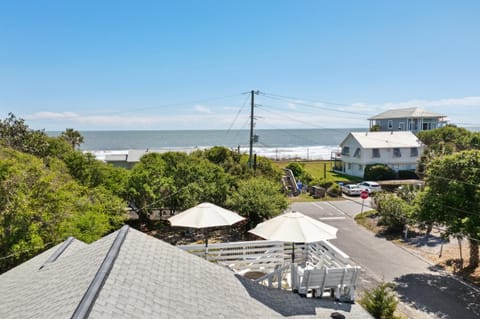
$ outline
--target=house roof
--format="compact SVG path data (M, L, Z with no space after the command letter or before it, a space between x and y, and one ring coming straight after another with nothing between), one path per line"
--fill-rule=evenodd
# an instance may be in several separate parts
M392 109L376 115L368 119L369 120L391 119L400 118L441 118L446 116L438 113L436 113L427 111L420 108L413 107L413 108Z
M228 269L183 251L160 240L125 226L122 229L88 245L73 239L52 248L0 276L0 315L1 319L16 318L281 318L285 316L300 315L304 318L313 318L320 314L326 314L317 308L325 305L325 300L315 300L304 298L290 292L268 288L236 275ZM337 311L345 310L350 318L371 318L359 305L335 306ZM331 313L332 309L325 309Z
M343 146L344 144L350 137L354 139L359 143L361 147L365 149L380 148L395 148L416 147L420 147L424 145L421 142L412 132L408 131L392 131L390 132L383 131L379 132L350 132L340 145Z

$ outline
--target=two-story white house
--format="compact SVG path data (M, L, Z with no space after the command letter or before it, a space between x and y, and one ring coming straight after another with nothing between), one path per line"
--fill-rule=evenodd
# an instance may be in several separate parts
M424 146L411 131L392 131L390 132L350 132L340 145L341 149L341 160L342 164L340 169L342 173L363 178L364 174L365 166L369 164L386 164L395 171L404 170L415 170L417 162L424 150Z

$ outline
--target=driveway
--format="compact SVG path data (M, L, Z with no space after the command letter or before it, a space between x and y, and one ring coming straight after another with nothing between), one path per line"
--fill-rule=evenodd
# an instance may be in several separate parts
M363 268L359 283L360 288L368 289L375 286L379 281L395 282L397 286L397 292L403 303L399 308L410 318L440 318L457 319L480 318L480 292L458 280L457 278L438 271L429 263L406 250L382 238L377 237L369 231L355 223L353 217L362 210L362 200L357 198L350 198L342 201L293 203L291 208L338 228L337 239L330 241L335 245L349 255L354 262ZM364 210L370 209L368 198L364 204Z

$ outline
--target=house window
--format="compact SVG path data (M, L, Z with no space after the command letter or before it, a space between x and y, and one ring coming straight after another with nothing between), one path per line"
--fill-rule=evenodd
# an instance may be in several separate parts
M353 156L356 157L360 158L360 148L357 148Z
M410 150L410 156L413 157L417 157L418 155L418 149L414 147L413 146Z
M375 148L373 149L372 150L372 157L375 158L380 158L380 150L376 148Z
M348 163L348 169L351 170L351 163Z
M404 122L400 122L399 125L399 129L400 131L404 131L405 129L405 123Z
M363 167L363 165L359 164L358 167L359 167L359 171L362 171Z
M391 129L393 128L393 120L388 120L388 128Z
M344 146L342 149L342 153L340 154L348 156L349 154L349 148L348 146Z
M393 148L393 153L394 157L401 157L401 153L400 148Z

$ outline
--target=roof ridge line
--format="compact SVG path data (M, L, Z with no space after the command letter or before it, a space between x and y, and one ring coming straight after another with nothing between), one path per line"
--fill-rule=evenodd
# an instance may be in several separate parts
M42 265L39 269L40 270L44 268L47 265L56 261L63 253L69 246L73 241L76 238L69 236L62 244Z
M88 317L103 286L108 277L128 232L129 226L125 224L119 231L108 252L89 286L71 317L73 319L84 319Z

